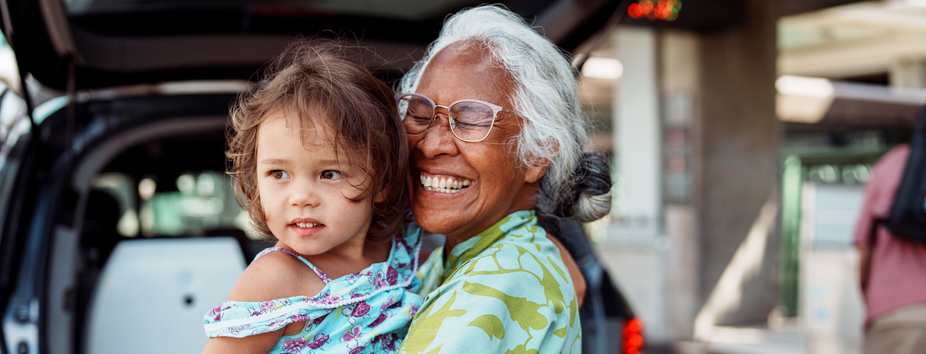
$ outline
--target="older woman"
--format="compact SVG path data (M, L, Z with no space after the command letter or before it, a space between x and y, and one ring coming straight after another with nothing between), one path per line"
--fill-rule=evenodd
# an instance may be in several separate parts
M554 45L531 29L519 16L497 6L484 6L460 12L447 20L439 38L430 46L424 58L402 79L397 100L407 133L411 157L411 174L418 183L411 190L412 213L423 229L446 236L446 244L421 265L419 275L423 281L426 300L416 316L402 350L409 353L579 352L581 347L578 301L572 280L556 246L537 223L538 216L565 216L588 222L607 214L610 204L608 171L603 159L582 155L586 124L579 108L579 99L571 65Z

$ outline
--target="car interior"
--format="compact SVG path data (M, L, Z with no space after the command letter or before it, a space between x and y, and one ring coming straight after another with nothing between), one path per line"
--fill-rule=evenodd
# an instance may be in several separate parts
M206 344L201 322L205 313L225 300L232 286L247 264L259 251L272 244L248 229L246 215L236 202L230 179L224 173L226 116L158 120L131 128L87 151L77 162L71 183L74 190L81 192L83 215L76 232L57 232L51 263L51 284L58 284L49 293L50 303L72 303L74 317L60 322L70 322L77 347L84 353L118 353L135 346L135 352L197 352Z

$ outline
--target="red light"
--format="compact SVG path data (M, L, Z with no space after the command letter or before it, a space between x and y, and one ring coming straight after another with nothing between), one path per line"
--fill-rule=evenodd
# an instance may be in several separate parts
M651 20L660 20L673 21L677 19L682 5L680 0L638 0L638 1L629 5L627 11L628 15L635 19L645 17Z
M656 8L654 13L657 19L664 19L666 18L665 13L665 9L668 7L663 4L659 4ZM670 10L671 12L671 7Z
M641 335L635 333L630 336L627 341L630 347L638 348L643 346L644 341Z
M638 333L642 331L642 324L638 319L634 318L625 323L624 330L626 332Z
M624 322L623 333L622 354L639 354L641 351L645 343L642 333L643 327L641 322L637 318L633 318Z
M640 5L636 3L635 3L628 5L628 9L627 11L629 16L633 18L639 18L644 16Z
M654 6L652 2L650 1L644 1L639 3L639 5L641 9L644 16L646 16L652 13Z

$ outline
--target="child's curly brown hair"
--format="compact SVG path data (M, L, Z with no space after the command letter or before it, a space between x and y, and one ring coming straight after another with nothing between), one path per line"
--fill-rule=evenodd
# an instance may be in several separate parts
M394 101L392 89L377 78L364 66L347 55L348 49L358 49L332 41L300 39L295 42L264 71L261 83L240 96L230 113L232 129L228 136L229 148L226 155L231 162L227 172L234 180L237 202L247 211L254 226L265 235L273 235L265 221L266 215L260 203L256 167L258 130L262 122L270 115L279 111L289 116L300 117L300 127L304 128L323 123L335 130L337 152L346 151L350 161L358 162L365 176L363 193L351 201L358 202L372 196L381 202L372 201L373 219L367 238L379 240L396 235L404 231L407 202L408 150L406 136ZM313 122L311 117L320 117L327 122ZM317 112L325 113L321 115L311 115Z

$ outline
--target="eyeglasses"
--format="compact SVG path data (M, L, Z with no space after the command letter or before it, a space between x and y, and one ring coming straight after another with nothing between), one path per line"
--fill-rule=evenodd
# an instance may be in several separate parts
M479 142L487 138L493 126L498 113L502 111L524 118L518 113L490 103L478 100L466 99L456 101L447 106L437 105L429 98L423 95L414 93L397 94L395 98L399 111L399 115L408 134L421 134L428 130L438 119L436 112L436 108L445 108L448 112L448 121L451 132L459 139L466 142Z

